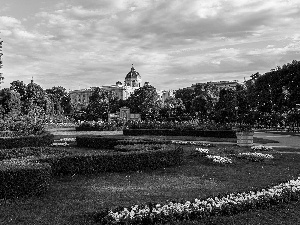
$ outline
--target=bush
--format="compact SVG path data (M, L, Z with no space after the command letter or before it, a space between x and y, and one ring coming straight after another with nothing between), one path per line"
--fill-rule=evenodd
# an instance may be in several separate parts
M55 155L60 156L72 154L70 152L64 151L61 149L57 149L49 147L25 147L23 148L18 148L4 149L0 149L0 161L3 160L7 160L12 158L16 158L35 157L45 157L51 155Z
M123 131L123 135L133 136L148 135L153 135L174 136L192 136L207 137L228 138L236 138L236 132L231 130L184 130L164 129L126 129L124 130Z
M101 121L95 122L97 121L84 121L80 123L78 127L76 127L76 131L113 131L122 130L123 128L124 121L123 120L119 120L117 121L113 121L107 122Z
M0 138L0 149L20 148L25 147L37 147L48 146L52 144L54 140L54 135L47 132L43 133L45 134L37 135L24 136L16 137L5 137Z
M102 172L110 172L133 171L149 169L154 169L177 165L181 164L183 159L183 149L180 147L169 146L167 148L149 151L145 150L136 151L128 152L120 152L84 154L79 154L60 157L50 157L44 158L39 160L39 162L45 162L51 164L53 175L80 174L88 174Z
M172 142L171 140L167 140L155 138L150 138L152 139L128 139L118 140L118 144L123 145L127 145L144 144L171 144Z
M2 131L0 134L4 135L6 138L8 134L11 137L25 136L32 135L39 135L43 133L44 133L45 129L44 128L43 121L40 119L33 120L32 116L26 115L22 115L24 116L11 117L13 116L6 116L2 119L0 119L0 131Z
M114 147L114 146L118 145L118 139L122 137L118 136L104 137L102 136L77 136L76 138L76 142L78 147L85 147L97 149L113 149Z
M125 152L136 151L149 151L162 149L166 149L167 147L167 145L155 144L134 144L132 145L118 145L114 147L114 150L117 151Z
M25 195L30 195L41 194L45 192L48 188L51 176L51 168L49 164L44 164L31 162L26 160L21 160L16 159L12 160L0 161L0 198L6 198L17 197Z

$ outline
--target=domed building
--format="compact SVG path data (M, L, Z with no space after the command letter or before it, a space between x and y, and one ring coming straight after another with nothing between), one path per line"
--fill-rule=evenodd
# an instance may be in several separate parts
M121 81L117 81L115 85L104 86L100 86L102 89L115 92L119 99L126 100L134 91L142 86L141 84L142 82L141 75L135 69L132 63L132 66L130 70L125 77L124 86ZM71 103L80 107L87 106L89 102L89 97L91 96L94 89L92 86L91 88L78 90L74 90L69 92L70 93Z
M141 87L141 82L142 80L140 75L134 68L132 63L132 66L130 72L126 75L124 83L125 87Z

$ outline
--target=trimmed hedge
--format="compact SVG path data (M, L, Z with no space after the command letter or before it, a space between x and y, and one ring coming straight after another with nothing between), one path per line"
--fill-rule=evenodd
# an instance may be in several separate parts
M78 147L85 147L97 149L113 149L114 147L115 146L119 144L118 141L120 138L124 138L126 137L116 136L111 136L107 137L99 136L77 136L76 138L76 142Z
M78 147L85 147L97 149L113 149L117 145L123 145L144 144L171 144L172 142L171 140L153 139L129 139L123 136L119 136L113 135L111 136L105 136L107 137L101 136L77 136L76 138L76 142Z
M5 198L18 197L26 195L32 195L41 194L45 192L48 188L51 177L51 168L49 164L44 164L32 162L25 160L19 159L17 160L16 159L12 160L0 161L0 198Z
M51 145L54 141L54 135L47 132L46 133L39 135L28 136L12 137L4 137L0 138L0 149L23 148L21 147L38 147L47 146Z
M182 163L183 159L183 149L178 146L168 146L168 148L155 150L145 150L126 152L118 152L91 154L81 154L59 157L49 157L42 159L37 160L42 163L49 163L51 166L53 175L82 174L88 174L102 172L110 172L133 171L149 169L156 169L165 167L178 165Z
M123 135L132 136L150 135L167 136L190 136L207 137L228 138L236 138L236 132L232 130L184 130L164 129L124 129L123 131Z

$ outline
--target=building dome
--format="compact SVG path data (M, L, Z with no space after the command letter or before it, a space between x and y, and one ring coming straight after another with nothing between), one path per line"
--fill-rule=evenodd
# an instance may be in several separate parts
M134 69L133 64L132 65L130 72L126 75L125 79L132 78L137 79L137 78L141 79L141 77L139 73Z

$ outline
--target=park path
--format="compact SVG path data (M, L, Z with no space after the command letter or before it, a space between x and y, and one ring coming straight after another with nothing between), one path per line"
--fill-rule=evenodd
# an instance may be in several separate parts
M255 132L254 135L254 137L266 139L271 140L277 141L280 143L273 143L263 144L266 146L277 147L296 148L300 148L300 135L295 136L291 135L285 135L273 133L263 132Z

